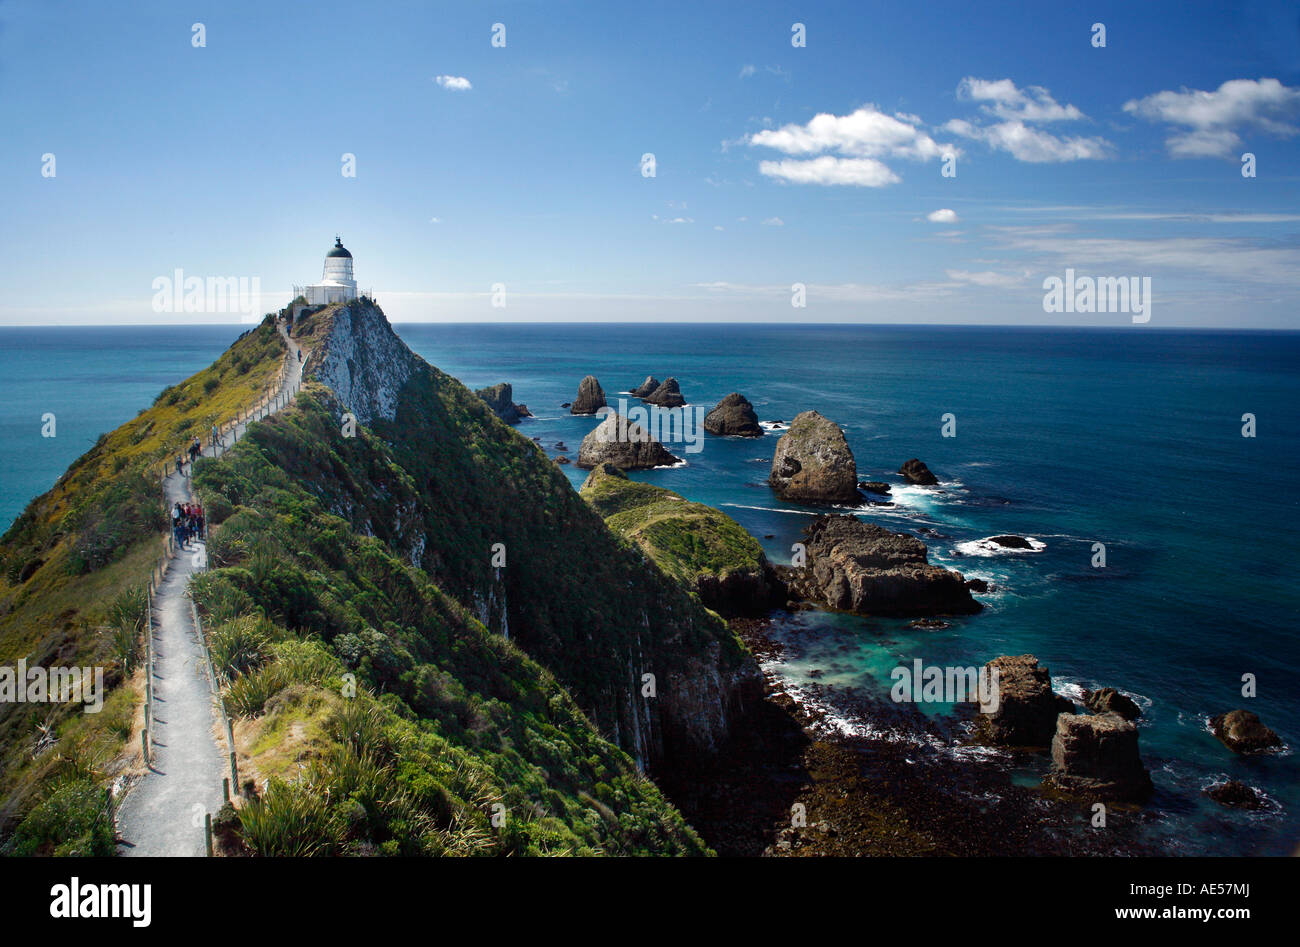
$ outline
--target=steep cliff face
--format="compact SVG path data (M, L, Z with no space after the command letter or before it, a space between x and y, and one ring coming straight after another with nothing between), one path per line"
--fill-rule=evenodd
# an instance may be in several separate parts
M295 335L313 347L304 371L332 390L362 424L368 424L379 418L392 420L395 415L400 390L412 373L418 359L395 334L377 306L359 301L326 309L295 327Z
M417 357L395 336L378 306L356 303L322 311L294 331L313 350L305 376L312 387L295 413L250 435L289 475L360 532L380 538L403 559L416 565L492 630L508 637L560 678L602 732L651 769L713 750L734 726L746 703L762 693L756 664L723 623L634 547L613 535L533 442L508 427L472 391ZM342 435L341 415L349 409L365 426L357 438Z

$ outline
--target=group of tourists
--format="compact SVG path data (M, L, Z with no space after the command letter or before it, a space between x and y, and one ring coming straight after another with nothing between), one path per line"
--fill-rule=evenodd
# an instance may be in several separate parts
M177 545L183 548L187 547L192 540L204 538L205 522L204 511L200 504L192 502L188 503L176 502L171 511L173 536Z
M199 436L194 436L192 440L186 449L185 453L177 455L175 463L176 467L176 473L179 475L184 475L186 462L185 455L188 454L191 469L195 460L202 455L203 449ZM217 440L217 429L214 425L213 432L213 442L215 447Z

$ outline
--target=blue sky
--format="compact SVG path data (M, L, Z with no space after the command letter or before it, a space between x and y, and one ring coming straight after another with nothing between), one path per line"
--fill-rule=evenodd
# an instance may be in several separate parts
M1131 324L1125 313L1045 313L1043 279L1064 274L1152 278L1152 326L1297 327L1300 269L1300 16L1294 4L662 3L62 3L0 1L0 245L7 263L0 324L240 321L240 314L153 312L154 280L182 268L186 276L257 278L262 312L285 304L293 284L313 282L336 232L354 253L359 284L372 289L393 320L623 320ZM806 285L806 307L791 306L792 284ZM1256 177L1242 177L1242 153L1255 154ZM793 23L805 24L806 47L791 45ZM943 153L956 154L956 176L942 176ZM206 47L192 46L192 24L204 24ZM505 284L505 308L492 306L493 284ZM655 177L642 175L642 154L655 154ZM356 177L341 174L343 154L355 155ZM506 46L492 46L493 24L504 23ZM1106 47L1092 45L1096 22L1106 25ZM42 176L45 154L55 155L55 176Z

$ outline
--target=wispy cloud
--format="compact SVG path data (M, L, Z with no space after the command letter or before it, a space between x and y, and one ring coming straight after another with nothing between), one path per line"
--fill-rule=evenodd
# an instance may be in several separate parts
M790 159L760 162L759 169L761 174L793 183L827 185L847 185L865 187L880 187L900 181L899 177L881 162L870 158L841 158L829 156L823 156L812 160L803 161Z
M467 78L463 77L447 75L434 76L434 81L443 88L454 91L467 91L472 89L472 84Z
M1095 160L1107 157L1111 148L1110 143L1099 137L1061 137L1028 126L1022 121L1009 121L983 126L974 125L966 120L953 119L944 125L945 130L957 135L982 142L995 150L1001 150L1026 163L1055 163L1079 160Z
M977 123L963 119L952 119L943 126L945 131L983 143L995 150L1005 151L1017 160L1029 163L1052 163L1106 158L1114 147L1102 137L1058 136L1034 127L1030 123L1038 123L1085 120L1086 116L1073 104L1060 105L1046 88L1039 86L1017 87L1011 79L987 80L967 76L957 85L958 100L976 103L985 116L997 120L989 123Z
M1046 88L1039 86L1028 86L1023 89L1017 88L1012 79L986 80L967 76L957 86L957 95L960 100L978 103L983 111L1003 120L1036 122L1070 120L1075 121L1085 118L1084 114L1072 104L1060 105Z
M997 239L1005 249L1024 252L1037 258L1051 260L1052 265L1082 267L1107 267L1125 272L1163 272L1191 279L1210 279L1291 287L1300 286L1300 247L1276 245L1246 238L1220 237L1172 237L1136 238L1094 237L1042 232L1042 228L1002 228Z
M1017 274L1011 274L988 270L982 271L974 271L947 269L944 274L951 280L962 283L967 283L982 287L1001 288L1012 288L1024 285L1031 274L1027 271Z

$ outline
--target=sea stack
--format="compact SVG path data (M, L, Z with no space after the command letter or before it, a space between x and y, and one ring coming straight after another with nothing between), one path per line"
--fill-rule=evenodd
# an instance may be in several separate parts
M659 388L660 382L652 375L648 375L641 385L630 391L630 394L635 397L644 398L651 394Z
M593 375L588 375L581 380L577 395L571 404L570 411L572 415L593 415L601 408L607 406L605 395L597 379Z
M602 422L583 439L578 454L577 466L584 469L591 469L602 463L608 463L620 469L644 469L675 464L680 461L652 438L649 432L639 425L611 411Z
M1255 713L1241 709L1237 709L1217 716L1211 719L1210 726L1213 733L1226 746L1234 752L1240 754L1251 754L1265 752L1281 748L1283 744L1277 733L1263 723Z
M1051 746L1052 768L1045 781L1048 786L1069 795L1089 799L1140 801L1150 795L1153 789L1151 778L1139 757L1137 725L1114 713L1092 715L1060 714Z
M680 391L678 381L673 377L669 377L651 393L641 399L646 403L666 408L674 408L683 406L687 403Z
M1057 718L1062 714L1072 714L1074 707L1068 700L1055 694L1052 689L1049 669L1040 665L1036 656L1027 654L1018 656L1000 656L986 666L998 671L999 702L991 713L981 713L979 724L985 739L996 744L1017 747L1046 747L1052 742L1057 731Z
M724 436L760 437L764 433L752 405L744 396L736 391L725 396L705 418L704 427L707 433Z
M507 382L476 390L475 394L486 402L489 408L500 418L507 423L512 424L518 423L520 419L531 415L526 406L513 403L512 398L512 386Z
M1115 713L1127 720L1137 720L1141 715L1141 711L1137 704L1130 698L1111 687L1104 687L1097 690L1085 690L1083 697L1083 705L1095 714Z
M815 411L805 411L795 416L788 431L781 436L776 446L768 483L783 500L801 503L853 503L858 501L856 462L843 433L836 424Z
M938 481L937 477L931 472L925 463L915 457L906 461L899 470L900 474L913 484L920 485L936 485Z

